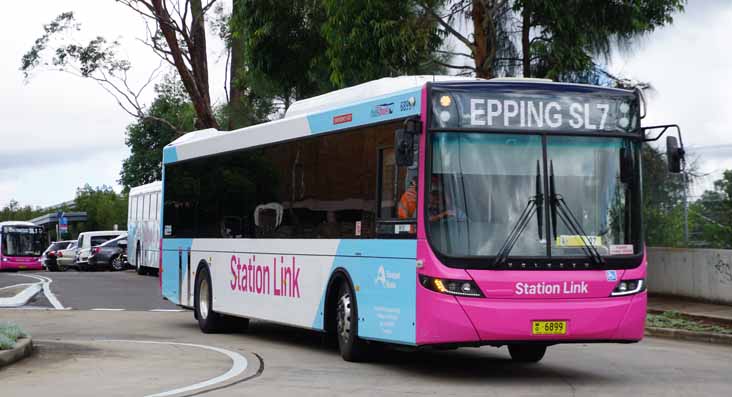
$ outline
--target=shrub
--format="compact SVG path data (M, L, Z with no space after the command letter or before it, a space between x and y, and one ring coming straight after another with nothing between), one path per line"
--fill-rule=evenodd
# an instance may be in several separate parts
M13 348L17 339L22 338L28 335L17 325L9 323L0 323L0 350L5 350Z

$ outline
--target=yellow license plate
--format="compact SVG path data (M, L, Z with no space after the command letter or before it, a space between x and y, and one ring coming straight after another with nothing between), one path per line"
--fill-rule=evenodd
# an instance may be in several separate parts
M19 269L27 269L27 266L23 265L21 265L20 264Z
M567 326L566 321L532 321L532 335L565 335L567 331Z

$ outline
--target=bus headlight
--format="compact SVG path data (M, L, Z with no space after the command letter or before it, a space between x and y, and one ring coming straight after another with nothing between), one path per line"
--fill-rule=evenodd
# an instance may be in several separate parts
M623 296L635 294L639 293L645 290L645 279L637 279L635 280L624 280L620 281L614 290L612 291L611 296Z
M436 278L420 275L420 283L426 288L433 291L450 295L470 297L485 297L473 280L452 280Z

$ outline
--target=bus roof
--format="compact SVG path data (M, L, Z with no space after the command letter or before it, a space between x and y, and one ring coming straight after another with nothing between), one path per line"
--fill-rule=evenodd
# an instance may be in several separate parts
M4 227L5 226L39 226L35 224L30 222L24 221L2 221L4 222L0 222L0 228Z
M162 181L156 181L150 183L130 188L129 194L130 196L134 195L147 193L152 192L157 192L162 190Z
M284 118L232 131L219 131L215 129L206 129L187 133L164 147L163 158L164 164L283 141L306 137L310 135L346 129L419 115L422 104L422 89L428 82L457 84L482 83L512 83L569 85L564 83L555 83L545 79L502 78L487 80L469 77L447 76L403 76L381 79L342 89L293 103L287 111ZM604 87L586 86L596 89L605 89Z

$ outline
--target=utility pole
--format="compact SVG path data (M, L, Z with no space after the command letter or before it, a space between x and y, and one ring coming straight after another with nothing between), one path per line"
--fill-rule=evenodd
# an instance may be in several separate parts
M689 241L688 218L688 181L686 169L682 174L683 178L684 190L684 194L683 198L684 202L684 231L683 229L685 246L688 247L689 245Z

